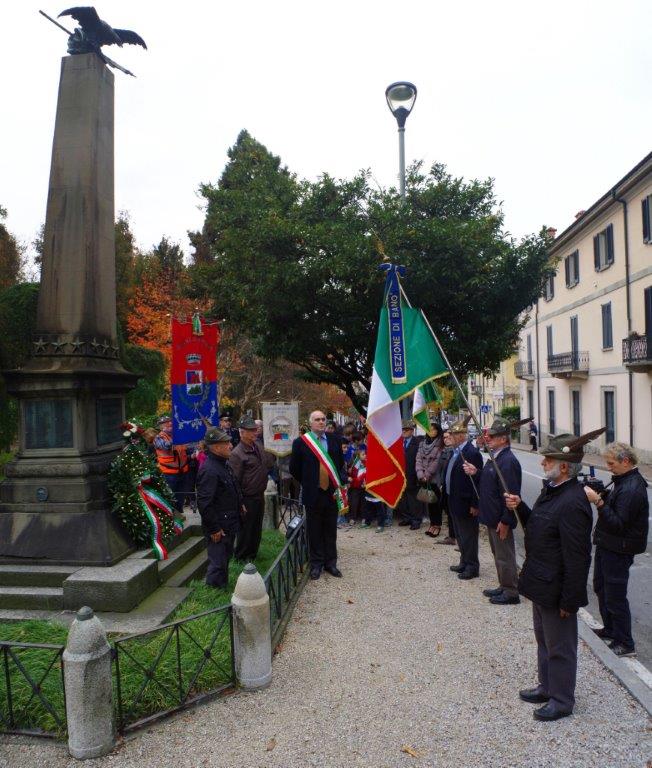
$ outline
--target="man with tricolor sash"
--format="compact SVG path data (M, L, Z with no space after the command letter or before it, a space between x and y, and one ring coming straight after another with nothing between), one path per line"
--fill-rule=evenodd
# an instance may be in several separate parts
M341 445L336 436L326 432L326 418L323 412L314 410L309 419L310 430L293 442L289 468L291 475L301 484L303 505L306 511L306 522L310 553L310 578L318 579L323 569L337 578L343 575L337 567L337 517L347 509L346 486L346 473Z

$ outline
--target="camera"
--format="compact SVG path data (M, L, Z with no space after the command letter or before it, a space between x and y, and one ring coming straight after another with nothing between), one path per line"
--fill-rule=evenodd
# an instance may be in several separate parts
M601 498L605 498L609 492L605 486L604 482L595 477L595 466L590 465L588 474L583 472L578 475L578 480L579 478L583 486L587 486L597 493Z

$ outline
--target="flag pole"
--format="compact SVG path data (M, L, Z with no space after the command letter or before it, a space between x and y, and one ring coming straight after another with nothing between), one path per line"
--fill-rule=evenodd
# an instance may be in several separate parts
M453 380L476 427L479 434L482 434L482 428L466 396L445 352L424 312L420 309L419 311L438 348L443 360L447 367ZM490 458L493 463L498 477L504 492L508 494L511 493L507 486L505 479L498 465L493 451L490 446L486 445ZM405 300L408 306L412 306L406 294L402 284L399 279L401 294ZM477 495L479 495L472 476L469 476L473 483Z

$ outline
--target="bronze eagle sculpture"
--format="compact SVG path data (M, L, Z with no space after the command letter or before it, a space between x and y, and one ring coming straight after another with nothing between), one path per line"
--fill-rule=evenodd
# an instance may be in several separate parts
M72 55L94 52L101 53L101 47L105 45L117 45L121 47L124 43L138 45L147 48L145 41L136 33L130 30L114 28L100 18L94 7L74 7L63 11L58 16L70 16L79 22L80 26L74 30L68 41L68 53Z

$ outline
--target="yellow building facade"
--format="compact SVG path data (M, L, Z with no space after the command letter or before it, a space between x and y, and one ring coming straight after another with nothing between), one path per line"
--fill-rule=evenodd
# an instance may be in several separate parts
M580 434L605 425L607 433L590 445L589 450L598 451L608 442L618 440L634 445L643 460L652 460L652 156L651 152L587 210L580 213L573 224L555 238L550 253L557 266L556 274L548 281L544 295L529 312L529 319L520 335L519 358L515 364L515 373L520 382L521 414L534 414L543 441L546 434L566 432Z
M481 422L482 426L490 425L495 416L499 415L503 407L519 405L520 397L520 383L515 374L515 369L518 356L516 355L502 362L496 375L492 377L486 377L479 374L474 374L469 377L467 382L469 403Z

